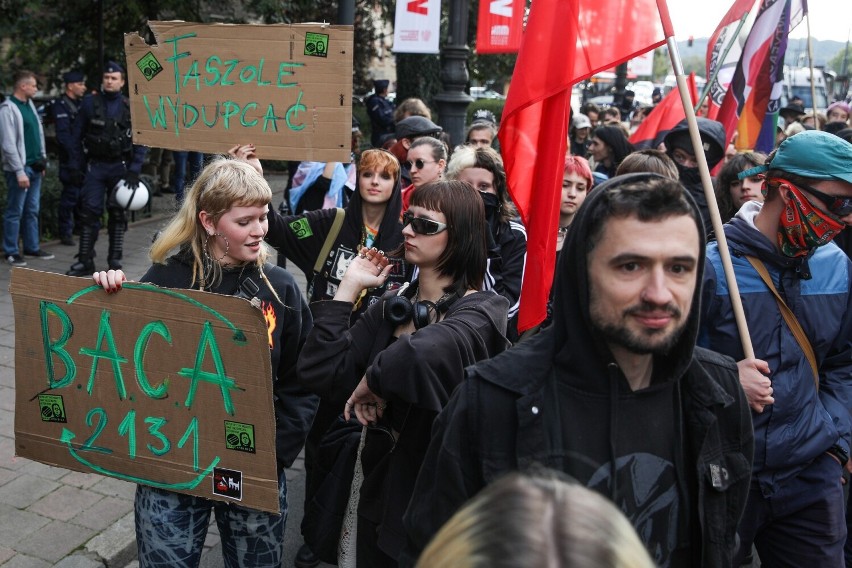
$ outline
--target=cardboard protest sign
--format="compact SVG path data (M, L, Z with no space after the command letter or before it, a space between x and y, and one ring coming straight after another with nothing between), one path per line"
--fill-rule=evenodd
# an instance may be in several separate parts
M152 21L148 24L155 37L155 45L149 45L136 33L124 35L134 143L155 147L223 154L235 144L254 143L261 159L271 159L349 162L351 158L351 130L353 74L353 27L318 24L242 25Z
M278 490L271 366L265 315L243 299L190 290L173 290L140 283L126 283L121 292L109 295L89 280L18 268L12 270L10 289L14 304L16 340L15 358L16 380L15 435L16 455L53 465L223 501L234 501L255 509L278 513Z

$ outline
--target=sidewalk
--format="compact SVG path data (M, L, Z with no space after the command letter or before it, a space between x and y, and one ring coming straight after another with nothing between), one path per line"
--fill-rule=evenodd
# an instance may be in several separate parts
M42 464L14 456L14 435L15 337L13 307L9 289L11 267L4 263L0 266L0 564L3 568L59 566L65 568L120 568L137 565L133 513L134 484L93 474L84 474ZM132 222L125 236L123 268L131 280L142 276L150 264L147 254L153 236L174 210L174 195L167 194L152 199L152 217ZM287 530L284 566L291 566L300 541L298 536L303 497L304 475L303 461L299 458L287 475L290 509ZM63 274L73 262L77 249L54 242L42 243L43 249L56 255L54 260L28 259L28 268ZM218 531L214 522L208 535L202 566L221 565ZM97 242L96 268L105 268L108 239L104 229ZM283 175L272 174L267 176L275 194L273 202L277 207L287 178ZM299 270L292 271L304 290L304 278Z

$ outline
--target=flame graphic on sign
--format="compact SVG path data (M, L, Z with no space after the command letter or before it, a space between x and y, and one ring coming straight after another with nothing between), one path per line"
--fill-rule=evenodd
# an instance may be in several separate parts
M277 318L272 304L264 302L264 307L262 308L262 312L267 325L268 340L269 348L272 349L274 345L273 342L273 332L276 326Z

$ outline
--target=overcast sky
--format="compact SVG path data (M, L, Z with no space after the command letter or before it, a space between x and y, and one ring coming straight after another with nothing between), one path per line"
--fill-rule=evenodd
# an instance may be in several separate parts
M701 2L694 0L667 0L676 38L685 41L690 35L696 38L709 37L715 30L719 22L733 3L733 0L713 0ZM852 19L846 0L808 0L812 38L819 40L833 40L845 42L852 27ZM807 37L806 21L803 21L791 34L791 38ZM753 13L756 13L759 4L756 0Z

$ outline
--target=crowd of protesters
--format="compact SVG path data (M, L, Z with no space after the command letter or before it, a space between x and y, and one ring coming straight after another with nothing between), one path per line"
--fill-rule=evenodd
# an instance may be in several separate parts
M568 131L556 242L557 266L544 323L530 331L516 327L523 275L538 258L527 254L526 231L512 202L497 138L498 118L487 109L474 112L462 145L453 148L424 101L409 98L396 106L388 99L389 81L377 80L366 102L373 148L353 152L352 164L305 162L296 168L285 204L276 211L254 146L240 145L191 176L179 210L153 245L146 282L222 293L248 274L266 285L260 293L282 313L271 353L277 418L290 426L278 429L279 497L286 512L286 469L305 446L307 478L299 568L330 562L345 566L685 566L741 566L755 549L763 566L852 566L852 542L847 553L847 502L842 489L852 469L852 248L845 227L852 222L852 134L849 105L839 101L810 116L795 101L781 110L775 151L732 153L722 124L700 115L696 122L702 146L694 148L686 119L661 135L657 147L637 151L628 137L654 109L636 104L629 90L617 106L575 108ZM127 223L104 189L116 180L137 184L146 151L119 137L126 117L122 69L111 62L104 71L101 93L78 102L79 74L67 74L68 89L55 120L71 120L63 162L62 243L74 244L72 230L80 235L78 260L68 274L89 275L112 294L123 287L121 240ZM196 566L210 513L216 514L233 566L280 566L285 515L278 517L140 486L135 497L140 566ZM35 75L22 73L12 101L1 106L4 168L12 199L5 215L4 244L7 263L21 267L25 256L45 258L32 218L44 154L43 136L30 114ZM104 206L110 211L108 271L95 272L94 247ZM305 272L309 287L300 294L287 270L266 261L273 250ZM715 201L705 194L696 151L702 153L714 175ZM754 352L744 349L735 313L742 302ZM716 208L724 225L724 245L710 222ZM740 293L735 299L725 275L728 262ZM112 136L120 143L117 156L102 149ZM248 522L260 527L254 535L240 529ZM90 126L103 114L109 128ZM182 521L162 529L166 517Z

